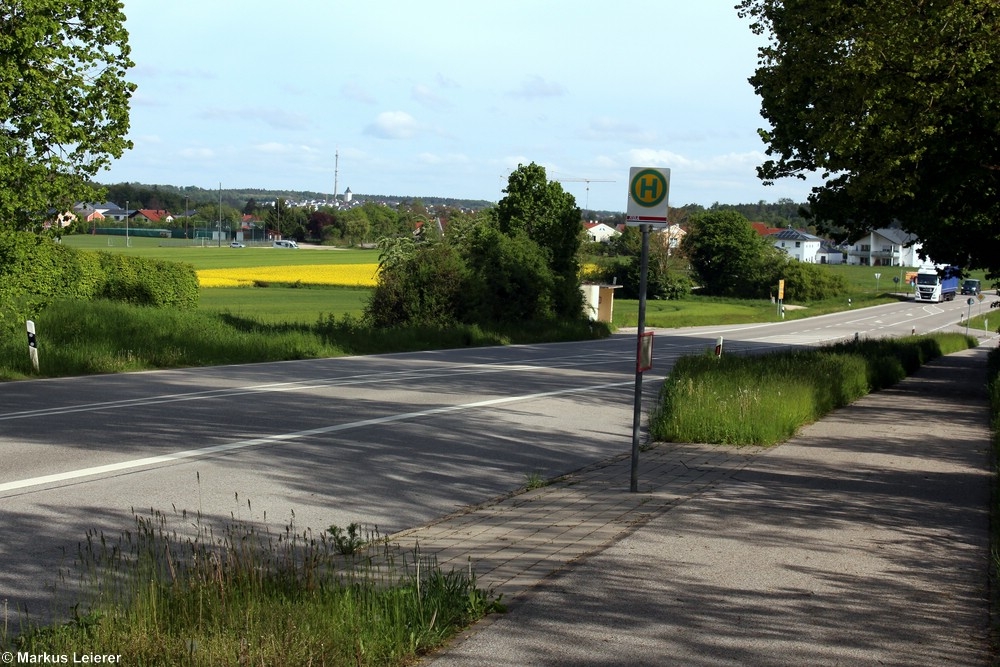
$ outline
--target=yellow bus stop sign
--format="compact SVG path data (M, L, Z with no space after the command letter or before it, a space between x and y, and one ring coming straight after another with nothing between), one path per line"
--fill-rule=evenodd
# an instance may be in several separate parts
M626 215L626 224L631 226L646 225L662 228L667 226L667 221L670 169L633 167L630 170L629 182L628 203Z

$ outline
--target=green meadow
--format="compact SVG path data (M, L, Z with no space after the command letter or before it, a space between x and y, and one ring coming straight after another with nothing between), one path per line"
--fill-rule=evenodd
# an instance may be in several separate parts
M74 247L124 253L192 264L197 269L219 269L264 266L292 266L304 264L369 264L378 262L378 250L325 247L294 250L276 249L269 246L236 248L209 242L133 237L127 240L123 237L73 235L64 238L63 242ZM313 324L320 318L361 315L370 292L367 288L270 286L265 288L201 288L200 311L217 313L229 313L267 323ZM905 283L905 274L914 268L825 265L824 270L843 276L848 285L849 294L809 303L786 303L785 319L796 319L894 301L910 296L911 290ZM775 321L781 319L777 305L766 300L754 301L694 296L683 300L647 302L646 326L666 328ZM613 325L617 327L637 326L638 320L638 300L615 299ZM987 281L981 272L973 272L973 276Z

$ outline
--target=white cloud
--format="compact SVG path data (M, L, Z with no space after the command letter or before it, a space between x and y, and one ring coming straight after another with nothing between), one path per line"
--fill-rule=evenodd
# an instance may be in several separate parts
M400 111L387 111L379 114L374 121L365 128L365 133L382 139L409 139L415 136L419 128L416 119L408 113Z
M626 152L627 162L633 166L665 167L670 168L684 168L690 170L694 168L695 162L681 155L666 150L643 148L641 149L633 149Z
M537 75L528 78L521 83L520 87L508 93L511 96L526 99L536 99L563 96L565 94L565 90L560 84L548 81Z

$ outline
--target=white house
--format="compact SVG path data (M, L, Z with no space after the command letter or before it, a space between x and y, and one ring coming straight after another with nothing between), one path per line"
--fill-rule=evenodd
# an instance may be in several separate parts
M589 239L596 242L606 242L620 233L616 229L604 223L585 223L584 226Z
M923 262L918 255L922 246L915 235L906 233L898 229L885 228L873 231L857 240L848 248L847 261L848 265L891 266L920 266Z
M818 262L822 264L844 264L845 252L840 248L825 240L817 254Z
M805 263L822 263L819 255L824 240L810 233L792 229L783 229L783 230L770 234L769 238L775 247L787 254L792 258Z
M676 250L680 245L680 244L687 232L681 228L678 224L670 224L667 228L663 229L660 233L664 234L667 246L670 251Z

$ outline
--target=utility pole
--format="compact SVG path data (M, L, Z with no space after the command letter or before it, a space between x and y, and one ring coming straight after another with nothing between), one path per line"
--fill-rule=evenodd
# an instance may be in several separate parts
M334 192L334 205L336 206L339 189L338 191L339 162L339 149L335 151L335 169Z

